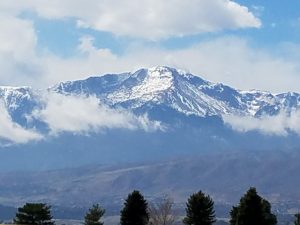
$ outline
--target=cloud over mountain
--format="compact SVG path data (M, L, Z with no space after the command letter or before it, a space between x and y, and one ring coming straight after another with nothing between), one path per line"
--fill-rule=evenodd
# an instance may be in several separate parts
M24 128L17 123L13 121L6 108L3 102L1 100L0 103L0 136L1 142L6 143L8 142L11 143L23 144L28 142L33 141L41 140L43 137L42 135L38 133L38 131L28 129Z
M0 84L12 86L29 85L39 88L48 86L63 80L79 79L91 74L100 74L110 72L132 71L138 68L165 65L189 70L194 73L203 75L214 82L222 82L243 89L259 89L277 92L288 91L299 91L299 63L298 56L294 53L297 46L285 44L284 50L278 46L273 48L280 52L285 51L284 57L268 50L254 47L250 41L238 35L229 36L218 31L223 30L251 27L259 27L261 23L260 19L256 17L244 6L233 1L225 0L202 0L184 1L172 0L164 1L132 0L117 4L113 1L59 1L55 0L43 2L35 0L17 1L0 1L0 64L2 72L0 76ZM41 21L58 24L68 22L75 23L70 28L77 36L70 56L64 57L51 51L50 46L44 46L40 31L37 26ZM222 33L213 38L194 41L179 48L171 48L161 47L166 39L177 36L185 36L189 37L193 34L201 32L215 32ZM122 54L116 52L104 44L99 46L98 30L108 31L119 42L126 42ZM150 41L146 38L158 39L163 38L158 41ZM61 36L62 42L69 37ZM88 26L92 29L80 29ZM79 27L74 25L78 21Z
M41 121L47 124L50 130L50 134L55 135L64 132L68 132L80 134L87 134L91 132L96 132L103 131L106 129L125 129L132 130L141 129L147 131L156 130L162 128L159 122L149 120L146 115L142 116L136 116L125 110L112 109L104 105L100 104L99 99L93 96L88 97L72 95L65 95L53 93L48 93L44 98L44 107L41 109L34 110L32 117Z
M195 116L195 120L202 120L201 124L195 125L197 129L212 117L217 117L220 124L218 126L224 126L222 120L234 130L240 132L257 131L266 134L287 136L290 132L300 134L299 117L300 94L294 93L273 94L265 91L243 91L218 83L213 83L184 71L164 66L159 66L147 69L141 69L131 73L112 74L90 77L84 80L62 82L48 89L39 91L26 87L0 87L0 96L4 103L1 107L2 109L3 131L1 137L17 143L24 143L31 140L37 140L50 135L58 136L64 133L84 135L95 134L112 129L119 129L132 131L141 130L148 132L161 130L165 131L165 128L177 129L178 123L185 126L190 116ZM177 122L172 111L181 115ZM46 125L46 129L41 129L40 124ZM208 125L212 128L217 124ZM8 129L8 134L3 130Z
M235 130L240 131L238 132L258 131L265 134L272 135L279 135L286 136L291 131L295 133L300 134L300 112L298 109L297 111L293 111L289 116L286 112L282 112L277 115L269 116L271 115L266 115L257 118L248 116L228 115L223 115L224 122L230 126Z

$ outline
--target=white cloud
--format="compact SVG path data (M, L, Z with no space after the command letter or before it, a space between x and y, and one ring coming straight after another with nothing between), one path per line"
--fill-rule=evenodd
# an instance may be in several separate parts
M82 134L93 132L98 132L104 129L112 129L116 128L121 129L127 129L131 130L142 129L146 131L158 130L163 128L159 122L151 121L145 116L136 116L124 110L111 109L103 105L99 104L99 100L95 97L74 96L72 95L67 96L59 94L52 93L45 95L45 107L41 110L39 109L33 112L32 118L33 117L44 122L49 126L51 135L55 135L64 132L68 132Z
M35 47L37 40L33 26L32 22L25 20L12 16L4 15L0 15L0 28L1 32L0 39L0 43L2 43L0 46L0 52L5 53L12 56L17 60L22 59L26 56L30 58L34 55Z
M299 92L300 72L300 66L298 58L299 54L295 54L294 45L285 44L283 57L276 56L269 52L251 47L246 40L236 37L223 37L201 42L189 47L175 50L141 46L129 46L127 50L121 55L114 54L108 49L98 49L93 44L93 37L86 36L81 38L78 48L79 54L68 58L62 58L47 52L43 54L37 54L36 50L36 43L37 35L34 30L32 22L16 18L10 19L6 18L5 20L0 20L0 29L6 32L0 35L0 65L1 69L0 78L0 83L7 85L29 85L39 88L46 87L61 81L84 78L92 74L101 74L113 72L117 72L132 71L141 67L150 67L160 65L168 65L188 70L193 73L215 82L222 82L237 88L244 89L258 89L267 90L275 92L292 91ZM289 53L292 57L288 57Z
M19 84L20 85L30 82L40 75L40 64L36 62L37 58L36 51L37 38L36 33L33 26L33 22L28 20L21 19L9 14L3 13L0 9L0 66L1 70L0 75L0 81L1 85Z
M88 2L78 1L44 1L26 0L17 2L4 0L0 2L0 70L0 85L29 85L38 88L43 88L65 80L81 79L92 74L100 74L116 72L132 71L141 67L150 67L160 65L168 65L188 70L193 73L215 82L222 82L241 89L261 89L275 92L292 91L299 92L300 72L300 65L298 57L292 47L284 48L285 54L281 57L276 56L271 52L251 47L247 41L236 37L223 37L200 42L192 46L176 50L142 46L129 46L122 55L116 55L108 49L96 48L93 44L93 37L83 37L78 48L78 54L68 58L62 58L49 52L37 53L36 48L38 35L33 26L33 22L25 19L18 18L17 15L24 10L34 10L44 17L50 18L83 17L87 14L85 20L92 20L89 16L102 14L98 11L94 13L99 5L111 4L115 1L101 1L92 0ZM225 5L238 11L248 10L236 3L224 0L208 1L193 0L189 1L182 1L176 0L177 4L184 4L177 10L187 10L188 5L197 4L196 10L216 4L215 11L217 11ZM170 8L165 1L160 1L156 4L158 9ZM287 57L288 53L294 55L293 59ZM182 21L186 24L195 24L190 22ZM148 1L148 5L157 1ZM216 12L212 15L224 15ZM164 14L161 19L168 19ZM143 28L146 26L134 26L139 28ZM126 1L129 5L131 1ZM145 5L140 3L136 5ZM210 15L209 18L215 18ZM196 19L201 22L205 21Z
M149 39L153 39L166 38L172 36L182 36L207 32L213 32L225 29L234 29L254 27L257 28L261 26L260 20L253 15L247 8L231 0L191 0L187 1L177 0L128 0L124 1L114 0L79 0L75 1L71 0L53 0L49 1L31 0L26 0L25 3L17 3L14 0L10 5L8 2L0 3L0 9L20 10L34 10L39 16L51 19L76 18L80 27L90 27L97 30L110 32L117 35L121 35L133 37L139 37ZM18 7L12 5L17 4Z
M41 109L37 109L31 114L27 116L29 120L34 118L45 123L49 126L50 132L43 135L36 130L30 129L26 129L13 121L6 108L3 102L0 102L0 144L25 144L29 142L45 139L50 135L58 135L63 132L67 132L75 134L85 134L101 132L110 129L143 130L147 132L151 132L159 130L164 130L165 128L159 121L151 121L146 115L136 116L126 110L120 109L111 109L106 106L99 104L99 100L95 97L74 96L72 95L68 96L52 93L44 94L44 98L42 101L45 107Z
M5 141L5 142L21 144L33 141L41 140L44 137L37 132L33 130L29 130L25 129L16 123L12 121L12 119L7 111L3 102L0 102L0 136L1 142Z
M279 135L283 136L287 135L289 131L291 131L300 135L300 111L293 111L290 115L286 114L287 113L282 112L277 115L273 116L264 116L257 118L249 116L225 115L223 118L224 122L235 130L242 132L254 131L255 130L265 134L274 135Z
M120 56L113 54L109 49L97 49L93 44L93 39L90 37L83 37L79 47L80 51L85 53L85 57L76 57L65 59L59 58L55 56L49 56L42 59L43 65L47 65L44 78L47 79L47 83L55 83L62 80L70 80L85 77L91 74L101 74L111 72L118 72L131 71L143 67L150 67L160 65L168 65L187 70L193 73L215 82L221 82L240 89L260 89L274 92L295 91L300 91L299 86L300 78L298 75L300 72L299 62L283 57L276 56L266 51L251 47L246 40L236 37L225 37L213 39L199 43L187 48L174 50L142 47L129 47L125 54Z

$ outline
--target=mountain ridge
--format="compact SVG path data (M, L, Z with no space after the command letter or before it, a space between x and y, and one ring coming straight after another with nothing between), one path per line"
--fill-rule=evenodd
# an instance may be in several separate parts
M167 67L156 67L149 69L142 69L132 73L112 74L101 76L95 76L82 80L63 82L44 90L37 90L27 87L14 88L10 87L0 88L0 96L2 100L0 120L7 122L0 131L0 138L9 141L10 145L0 145L0 156L5 161L0 168L11 170L22 167L49 169L56 168L73 167L94 162L101 163L106 163L122 161L135 161L151 159L156 160L157 156L162 157L177 156L181 154L191 155L206 151L227 150L250 150L295 149L299 144L299 129L297 125L298 114L292 115L300 106L300 95L295 93L287 93L275 95L268 92L254 91L241 91L222 84L216 84L182 71ZM225 116L235 116L232 121L227 122ZM20 154L22 155L17 164L12 164ZM32 158L36 158L36 162L32 164ZM20 139L17 135L22 135Z
M297 109L300 105L300 94L292 92L273 94L270 92L254 90L244 91L230 87L221 83L214 83L204 80L198 76L172 68L163 66L146 69L141 69L132 73L108 74L101 76L95 76L81 80L62 82L47 89L48 92L54 92L62 94L89 95L94 95L104 103L110 106L120 106L129 109L133 109L138 108L148 103L155 104L166 104L178 111L188 115L192 114L203 117L207 115L219 115L230 113L245 115L259 116L264 114L269 115L273 115L277 114L282 110L288 112ZM15 94L19 95L26 90L28 91L22 95L27 97L32 92L37 92L33 89L28 87L2 87L0 89L0 97L7 99L7 94L11 96ZM11 108L13 106L6 100L7 106Z
M133 189L139 189L148 196L157 197L163 193L172 195L179 202L183 203L190 194L200 189L212 195L217 202L232 204L250 186L255 186L281 209L299 204L299 192L294 187L298 184L300 133L295 126L294 131L280 135L271 135L253 130L235 130L224 121L224 115L235 115L244 123L249 123L251 128L257 123L268 128L274 126L278 132L278 122L294 126L298 122L282 117L282 110L287 117L299 109L300 101L299 94L290 92L275 95L265 91L241 91L222 84L216 84L182 71L167 67L158 67L150 69L142 69L132 73L113 74L88 78L83 80L63 82L44 90L35 90L29 87L0 87L1 110L6 109L7 113L0 113L0 123L6 129L0 129L0 138L3 132L10 134L6 128L13 127L14 131L28 136L28 131L37 132L43 139L4 146L0 144L0 180L0 198L2 203L8 205L19 205L29 201L46 201L52 204L70 207L81 205L89 206L93 200L106 204L115 203L120 205L121 199ZM154 121L160 121L166 129L147 130L142 128ZM3 115L13 124L5 127ZM297 113L296 119L300 117Z

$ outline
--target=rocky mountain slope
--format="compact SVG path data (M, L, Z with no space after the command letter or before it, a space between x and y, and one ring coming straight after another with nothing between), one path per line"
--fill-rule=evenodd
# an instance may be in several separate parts
M0 87L0 118L2 126L0 130L0 156L2 160L0 170L20 170L28 169L41 170L80 166L95 163L102 163L107 164L148 161L184 155L193 155L204 152L224 151L267 150L290 150L297 149L300 144L298 120L299 116L298 111L300 104L300 94L293 93L274 94L262 91L243 91L221 84L212 83L192 74L172 68L160 66L148 69L142 69L132 73L112 74L90 77L84 80L63 82L44 90L37 90L27 87ZM233 121L226 121L227 116L234 116Z
M275 115L282 111L289 113L294 110L298 109L300 105L300 94L291 92L279 94L273 94L269 92L253 90L251 91L241 91L219 83L217 84L204 80L198 76L168 67L157 67L148 69L142 69L132 73L114 74L92 77L82 80L65 82L55 85L44 92L52 92L59 93L65 95L76 95L95 96L110 107L122 107L133 111L143 109L145 110L155 106L159 106L168 107L186 115L195 115L200 117L211 116L220 116L228 114L249 115L253 116L270 115ZM33 108L38 106L40 100L40 96L43 92L34 90L28 87L0 87L0 97L4 102L11 115L15 118L29 113Z

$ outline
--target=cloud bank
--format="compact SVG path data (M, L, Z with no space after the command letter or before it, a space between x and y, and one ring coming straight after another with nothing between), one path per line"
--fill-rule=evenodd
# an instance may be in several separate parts
M39 34L34 25L34 21L19 16L23 11L35 12L42 18L63 20L67 18L76 18L81 26L87 26L97 28L98 21L105 17L109 23L114 23L118 19L117 24L122 32L130 28L134 28L136 33L141 29L147 32L154 32L156 38L171 35L187 35L191 33L211 30L232 29L250 26L258 27L260 21L249 12L247 8L232 1L226 0L203 0L181 1L176 0L162 1L130 0L123 3L133 7L123 7L110 0L73 1L69 0L63 1L41 1L37 0L9 1L0 1L0 85L28 85L37 88L43 88L61 81L85 78L91 74L98 74L131 71L144 67L151 67L161 65L165 65L190 71L214 82L221 82L240 89L260 89L275 92L293 91L299 92L300 73L299 54L295 54L296 45L285 45L283 54L275 55L271 52L253 47L244 38L223 36L204 41L179 49L168 49L152 46L133 44L129 43L123 54L115 54L109 49L95 47L92 36L83 36L79 41L76 54L68 57L61 57L50 52L46 49L38 49ZM155 15L153 24L146 22L141 27L138 23L146 19L148 13ZM151 10L141 17L141 12L146 9ZM157 33L154 29L162 30L168 33ZM130 17L122 18L123 13L130 14ZM112 18L105 16L109 12ZM140 14L135 12L141 10ZM188 26L197 26L197 28Z
M100 104L98 99L95 97L90 97L70 95L66 96L61 94L51 93L45 96L44 103L45 105L42 109L34 110L32 117L46 123L50 130L50 134L56 135L62 132L69 132L77 134L84 134L92 132L98 132L107 129L122 129L135 130L139 129L147 131L162 129L162 127L159 122L151 121L145 116L136 116L129 112L119 109L112 109Z
M257 118L250 116L223 115L224 122L233 129L240 132L258 131L264 134L273 135L284 136L288 135L289 132L293 132L299 135L300 133L300 110L294 111L289 115L283 111L277 115L273 116L264 116Z
M153 132L159 130L164 130L165 128L159 121L150 121L147 115L137 116L123 109L112 109L104 105L100 104L99 100L95 97L75 96L71 95L67 96L61 94L51 93L46 93L41 101L43 107L35 109L30 115L26 115L26 117L29 122L34 119L44 123L48 126L50 132L42 133L35 129L27 129L14 122L8 112L4 103L0 101L0 144L25 144L29 142L42 140L52 136L56 136L66 132L79 135L88 135L92 133L106 132L109 129L140 130L147 132Z
M216 38L207 41L203 41L182 49L164 49L156 47L136 46L129 46L125 53L121 55L114 54L111 50L103 48L97 48L93 42L93 37L87 36L82 37L78 46L78 54L67 58L63 58L48 52L39 55L35 50L36 46L35 41L30 40L34 37L34 29L30 29L31 24L28 20L25 27L16 25L24 20L16 20L14 25L10 25L11 35L7 34L1 37L0 48L0 66L2 70L0 74L0 83L6 85L29 85L38 88L46 87L62 81L80 79L95 74L115 73L127 71L132 71L144 67L151 67L161 65L165 65L190 71L214 82L221 82L242 90L257 89L272 91L276 93L280 92L291 91L300 92L299 84L300 80L298 75L300 72L300 66L298 56L294 54L295 45L288 45L284 46L285 55L277 56L267 51L258 49L251 47L248 41L237 37L231 36ZM16 33L22 35L32 37L21 41L14 37ZM6 39L11 44L6 46ZM292 57L287 57L287 55L295 55ZM2 21L0 19L0 31Z
M102 74L108 71L118 73L118 72L131 71L144 67L153 67L159 65L166 65L189 71L194 74L202 76L207 79L217 83L221 82L243 90L255 89L268 90L273 92L296 91L300 91L299 86L300 79L298 75L300 72L300 66L297 60L290 60L285 57L275 56L268 52L250 47L250 45L246 40L232 36L228 36L204 41L183 49L163 49L152 47L139 47L133 46L129 47L126 53L120 56L113 53L108 49L98 48L94 46L92 37L83 37L80 41L78 50L85 55L85 58L75 58L64 59L53 57L47 58L45 63L48 69L45 73L49 80L55 81L58 80L58 74L64 74L66 79L71 79L88 74Z
M127 36L136 38L153 39L167 38L173 36L183 36L207 32L214 32L226 29L235 29L252 27L257 28L261 26L261 21L252 14L247 8L231 0L191 0L187 1L175 0L167 0L163 1L157 0L128 0L124 1L114 0L91 0L87 1L83 0L66 0L62 1L58 0L45 1L35 0L26 0L24 1L19 1L17 5L15 1L0 3L0 9L16 13L25 10L30 10L35 12L41 17L49 19L55 19L76 18L78 27L92 28L96 30L110 32L116 35Z

